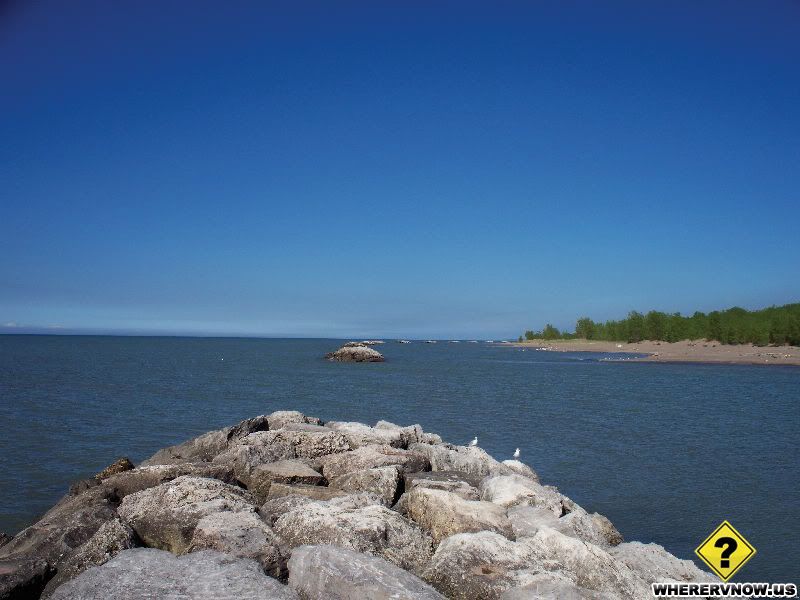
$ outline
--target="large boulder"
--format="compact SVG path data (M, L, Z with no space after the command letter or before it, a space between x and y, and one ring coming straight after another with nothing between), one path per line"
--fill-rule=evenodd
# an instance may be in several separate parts
M259 512L261 516L271 528L274 524L282 515L295 509L299 508L315 501L315 500L306 496L295 494L287 494L287 495L267 500L260 508Z
M274 430L283 428L290 424L303 424L322 425L322 421L315 417L310 417L298 411L285 410L287 411L276 411L267 416L268 430Z
M478 489L479 481L478 479L465 473L453 471L430 471L432 472L410 473L406 473L404 477L405 490L409 491L417 487L442 490L453 493L467 500L480 500L480 494Z
M588 513L585 509L573 504L571 511L560 518L580 539L605 548L618 545L623 541L623 536L614 526L608 518L598 513Z
M564 497L554 488L550 486L544 486L529 478L514 474L491 476L483 479L480 485L481 499L505 507L509 507L521 504L527 504L546 508L552 511L556 517L560 517L565 513L564 504Z
M359 553L340 547L325 545L295 547L289 562L289 585L305 600L426 600L444 600L443 596L419 578L379 557Z
M408 446L409 437L408 433L404 433L402 429L374 428L362 423L353 422L328 421L325 426L343 434L354 448L369 445L387 445L400 448Z
M104 565L90 569L55 590L51 600L151 600L155 599L196 600L217 600L221 598L246 598L250 600L297 600L296 594L276 580L265 575L258 564L254 561L207 550L178 557L163 551L147 548L138 548L124 551Z
M322 485L325 481L323 476L303 462L298 460L282 460L275 462L257 466L250 473L248 489L261 499L265 499L269 492L270 487L273 483L292 484Z
M282 515L275 523L274 528L277 534L291 547L313 544L331 544L359 552L380 556L402 568L417 573L422 569L432 554L432 539L416 525L411 523L395 512L381 505L363 503L370 502L368 494L359 498L345 497L325 502L310 503Z
M196 525L188 551L193 552L204 549L214 550L242 558L254 559L261 565L266 573L276 578L286 579L286 556L280 547L282 543L273 531L255 512L219 512L203 517Z
M363 344L346 344L337 350L326 354L325 358L331 361L344 362L382 362L385 360L382 354L375 350Z
M402 441L402 447L405 448L414 443L437 444L442 443L440 435L424 432L421 426L417 424L406 426L400 426L387 421L381 420L376 423L375 430L390 430L398 432Z
M539 482L538 474L533 471L527 464L515 459L509 459L507 460L503 460L501 464L513 473L532 479L537 482Z
M534 582L533 577L543 569L532 563L532 555L529 550L494 532L483 531L476 533L456 534L442 541L422 575L422 577L447 597L456 600L471 600L475 599L488 600L499 598L502 593L513 587L520 587Z
M226 450L231 443L254 432L269 429L268 416L263 415L245 420L233 426L203 434L186 442L160 450L150 458L142 462L139 466L145 466L161 464L172 464L186 462L210 462L216 456Z
M595 591L612 593L627 598L640 598L645 599L651 597L649 585L623 562L617 560L603 548L577 538L565 535L551 528L542 527L534 536L520 540L518 545L526 548L538 563L544 567L548 565L557 565L560 572L569 574L578 586Z
M640 576L645 582L650 583L662 581L716 581L715 577L710 574L699 569L692 561L679 559L665 550L662 546L655 544L645 544L638 542L629 542L620 544L609 550L609 554L618 561L623 563Z
M333 488L352 493L363 492L371 493L380 498L383 504L390 506L394 503L398 495L398 487L401 480L398 465L374 468L351 472L331 479L329 485Z
M204 517L219 512L255 512L256 499L247 491L216 480L189 476L182 476L174 480L127 496L119 507L119 515L137 534L146 545L180 554L188 550L197 523Z
M58 572L48 583L42 597L47 597L60 585L92 567L102 565L124 550L132 548L138 545L138 538L133 530L116 516L115 518L104 523L91 538L72 553L59 565Z
M480 479L489 475L516 474L513 469L497 461L482 449L478 447L456 446L448 444L436 444L417 443L409 445L409 450L425 455L430 462L432 471L456 471L466 473Z
M517 539L528 537L532 537L543 527L549 527L569 536L578 537L576 533L564 519L556 516L550 509L528 505L518 505L508 509L507 516L511 523L514 534Z
M284 428L272 431L257 432L240 439L224 452L215 457L214 463L232 464L238 478L249 485L251 472L258 466L288 459L314 459L351 450L351 446L343 434L326 428L322 431L300 431Z
M402 473L425 471L430 470L430 464L428 460L423 454L386 445L378 446L371 445L358 448L352 451L320 458L317 462L324 476L329 480L356 471L367 469L390 466L397 466Z
M431 534L435 542L439 542L445 538L458 533L492 531L513 539L513 530L504 508L495 504L488 502L466 500L456 494L444 491L417 487L406 494L404 506L407 516Z

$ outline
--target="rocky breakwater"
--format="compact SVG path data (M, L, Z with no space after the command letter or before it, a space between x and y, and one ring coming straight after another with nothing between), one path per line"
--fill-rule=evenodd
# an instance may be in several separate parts
M710 580L710 576L654 544L626 542L606 517L583 509L552 486L542 484L533 469L515 459L499 462L479 448L451 445L416 425L402 427L382 421L373 426L349 422L324 422L297 412L283 411L257 417L163 450L136 466L122 459L90 480L80 482L40 520L14 537L0 535L0 599L51 598L55 600L172 598L179 599L501 599L570 598L601 599L650 598L649 584L654 581Z
M337 350L326 354L325 358L332 361L345 362L383 362L385 359L383 355L375 349L371 348L367 342L348 342Z

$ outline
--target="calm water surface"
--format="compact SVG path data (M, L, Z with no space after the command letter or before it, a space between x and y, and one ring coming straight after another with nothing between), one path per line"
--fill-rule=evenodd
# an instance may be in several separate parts
M628 539L658 542L682 558L693 558L693 548L724 519L730 520L759 551L734 581L798 581L800 538L800 409L800 368L649 364L598 361L598 355L552 353L477 344L385 344L386 364L333 364L319 358L339 344L330 340L288 340L106 337L0 336L0 531L14 533L34 520L63 494L71 481L93 474L123 454L138 462L163 447L246 418L280 409L296 409L324 419L417 423L455 443L466 443L477 435L481 446L499 459L509 458L515 447L542 477L588 509L606 514Z

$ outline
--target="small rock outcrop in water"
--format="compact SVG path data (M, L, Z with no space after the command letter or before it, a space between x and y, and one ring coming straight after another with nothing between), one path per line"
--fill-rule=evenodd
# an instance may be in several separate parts
M314 600L355 598L416 600L441 599L531 600L539 598L648 599L653 581L714 581L691 562L678 559L656 544L626 543L607 517L587 511L553 487L541 484L534 470L518 460L499 462L479 448L451 445L416 425L403 427L381 420L375 425L336 421L326 423L294 411L279 411L161 450L137 467L121 460L82 485L77 485L38 522L13 537L0 535L0 600L43 597L64 600L179 598L201 600L221 598Z
M381 353L361 342L349 342L334 352L329 353L325 355L328 360L342 362L383 362L385 359Z

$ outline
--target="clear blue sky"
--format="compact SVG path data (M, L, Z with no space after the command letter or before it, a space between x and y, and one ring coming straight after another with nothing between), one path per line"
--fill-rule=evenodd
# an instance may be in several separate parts
M796 2L405 2L53 2L5 2L0 10L0 331L122 331L327 336L508 337L547 322L571 328L577 316L622 317L629 309L691 312L739 305L751 308L800 300L800 3Z

